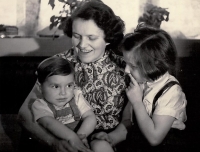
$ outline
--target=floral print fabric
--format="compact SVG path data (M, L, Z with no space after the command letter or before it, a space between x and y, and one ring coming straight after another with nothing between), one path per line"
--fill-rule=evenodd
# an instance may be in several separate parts
M121 114L123 106L125 102L125 90L126 86L125 82L124 63L121 57L114 54L110 51L106 51L103 57L96 61L92 63L83 63L73 54L74 50L72 49L57 55L66 59L73 63L75 68L75 80L77 85L82 88L83 95L93 108L96 116L97 122L96 129L111 129L115 127L119 124Z

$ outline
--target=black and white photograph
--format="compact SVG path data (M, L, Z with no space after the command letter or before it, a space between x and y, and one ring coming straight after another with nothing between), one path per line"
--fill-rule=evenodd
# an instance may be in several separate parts
M200 0L195 0L0 0L0 152L196 152L200 151L200 36Z

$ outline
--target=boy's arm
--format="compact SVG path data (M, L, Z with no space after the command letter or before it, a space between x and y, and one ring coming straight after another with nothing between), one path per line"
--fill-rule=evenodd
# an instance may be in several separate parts
M44 127L44 128L48 130L59 139L63 139L67 141L74 147L78 150L84 152L91 152L82 142L75 132L70 129L66 126L52 117L50 116L46 116L38 119L38 123Z
M86 137L91 134L94 130L96 125L96 119L95 115L92 110L89 110L85 112L82 116L83 121L78 131L77 130L77 134L82 134L86 135Z
M58 121L54 118L49 116L46 116L38 119L38 123L41 125L46 129L52 133L52 134L61 139L63 139L68 141L74 138L76 137L74 136L78 136L73 132L75 131L73 131L64 125L60 122Z

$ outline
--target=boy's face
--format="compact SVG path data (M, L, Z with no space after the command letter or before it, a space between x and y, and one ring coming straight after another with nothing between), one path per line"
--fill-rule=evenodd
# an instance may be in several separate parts
M125 71L126 73L130 73L136 80L138 83L144 83L146 82L146 78L142 75L139 68L136 64L135 60L134 59L134 52L133 50L129 52L125 51L123 51L123 56L126 63Z
M44 83L40 86L41 93L43 94L44 99L50 103L51 103L59 107L61 107L63 106L71 100L74 96L74 75L72 74L70 74L66 76L59 75L55 75L48 77Z

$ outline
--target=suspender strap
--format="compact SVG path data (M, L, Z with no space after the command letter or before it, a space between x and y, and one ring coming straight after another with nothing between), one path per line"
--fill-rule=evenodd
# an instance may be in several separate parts
M176 81L171 81L169 82L162 87L160 91L156 94L153 101L152 110L152 116L156 106L155 105L156 102L161 95L165 92L169 90L172 86L176 84L179 85L181 85Z
M80 112L76 104L75 105L75 101L73 97L70 102L69 100L69 103L70 107L66 107L65 109L58 110L57 111L53 105L47 102L48 106L52 111L54 115L55 118L62 116L67 116L65 115L73 114L75 122L76 121L77 121L81 119L80 116Z
M76 104L74 98L69 102L69 104L73 112L74 116L74 120L76 121L80 120L80 112L77 105Z

